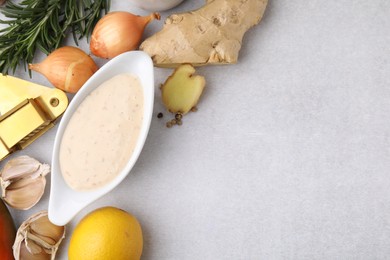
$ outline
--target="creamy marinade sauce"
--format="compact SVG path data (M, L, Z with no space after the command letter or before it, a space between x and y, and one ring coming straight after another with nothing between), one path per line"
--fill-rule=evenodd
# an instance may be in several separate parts
M68 185L73 189L80 191L85 191L99 188L109 183L117 176L127 163L135 147L140 131L143 118L143 91L138 77L130 74L119 74L102 84L89 94L73 114L66 128L60 145L59 158L60 166L63 177Z

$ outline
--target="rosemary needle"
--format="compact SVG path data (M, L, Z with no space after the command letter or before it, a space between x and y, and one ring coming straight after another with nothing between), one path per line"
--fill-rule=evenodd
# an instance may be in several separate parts
M110 0L23 0L18 4L8 1L6 5L0 9L6 19L0 19L0 24L3 24L3 29L0 29L0 72L7 75L10 70L14 73L18 65L22 62L26 69L26 64L31 63L37 49L48 54L60 46L63 40L70 31L73 35L74 40L77 45L77 40L85 37L89 37L95 25L103 12L107 13L110 5Z

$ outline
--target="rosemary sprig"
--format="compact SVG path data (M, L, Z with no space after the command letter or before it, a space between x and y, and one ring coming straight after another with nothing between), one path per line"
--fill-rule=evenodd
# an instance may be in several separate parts
M89 37L95 25L99 19L103 11L108 12L110 0L23 0L18 4L8 1L5 7L1 8L1 12L7 19L0 19L0 24L5 24L4 28L0 30L0 73L7 74L11 69L13 73L22 61L26 69L26 64L31 63L37 49L47 54L58 48L68 32L72 32L76 45L78 39L85 37Z

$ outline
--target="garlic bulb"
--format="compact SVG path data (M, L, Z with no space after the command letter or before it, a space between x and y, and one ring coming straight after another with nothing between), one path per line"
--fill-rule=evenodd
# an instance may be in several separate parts
M49 259L54 260L56 252L61 242L65 236L65 226L56 226L49 221L47 211L42 211L35 214L22 223L18 230L13 248L13 253L16 260L24 260L22 259L36 260Z
M46 164L43 164L36 160L28 156L21 156L16 158L9 160L0 173L0 184L2 188L2 198L8 205L14 208L25 210L29 209L37 203L41 198L44 192L46 181L45 177L50 171L50 166Z

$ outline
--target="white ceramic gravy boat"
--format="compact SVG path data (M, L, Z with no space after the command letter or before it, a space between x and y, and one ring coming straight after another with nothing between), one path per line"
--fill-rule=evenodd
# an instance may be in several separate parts
M162 11L170 9L180 4L184 0L130 0L133 4L145 10L154 11Z
M62 117L55 139L52 160L50 200L49 198L48 216L51 222L57 225L65 225L81 210L89 204L110 191L114 188L125 178L132 168L139 156L142 149L148 133L152 117L154 100L154 75L153 64L149 56L145 53L141 51L132 51L120 55L109 61L96 72L84 85L76 94ZM144 112L142 125L138 140L133 153L125 167L115 179L103 187L92 191L76 191L69 187L62 176L59 163L59 152L62 138L69 121L73 114L89 93L95 89L102 83L121 73L132 73L137 75L140 79L144 92Z

